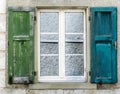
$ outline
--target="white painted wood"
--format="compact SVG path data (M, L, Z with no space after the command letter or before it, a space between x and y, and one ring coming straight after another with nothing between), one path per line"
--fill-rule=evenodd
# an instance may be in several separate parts
M58 56L58 54L41 54L41 56Z
M86 42L86 38L85 23L86 25L85 20L85 11L83 10L49 10L45 9L47 10L39 10L37 14L39 15L37 15L38 17L38 24L37 22L38 26L38 46L39 46L38 48L38 52L40 52L40 12L58 12L59 14L59 76L40 76L40 53L38 53L38 65L39 63L38 68L38 81L43 82L85 82L86 80L86 70L85 72L86 68L86 44L85 40ZM81 42L84 42L84 54L65 54L65 12L82 12L84 15L84 22L83 27L84 25L84 33L80 33L78 34L83 34L84 36L84 41ZM85 71L83 76L65 76L65 56L68 55L84 55L84 71ZM47 54L43 54L47 56L53 56L48 54ZM44 34L51 34L51 33L47 32L49 33L41 33ZM75 34L73 33L66 33L69 34ZM53 34L55 33L52 33L52 35ZM56 55L58 54L53 54ZM57 34L56 32L55 34Z
M59 42L56 40L43 40L40 42L50 42L48 43Z
M85 54L65 54L65 56L83 56Z
M84 15L84 25L83 23L84 31L84 76L87 81L87 70L86 72L87 68L86 66L88 66L86 64L87 60L86 62L87 58L87 37L86 32L87 34L86 29L86 23L87 25L86 20L86 16L85 11L83 11Z
M48 33L44 32L46 33L42 32L41 34L59 34L57 33L52 33L46 32Z
M60 73L60 78L62 79L65 75L65 20L63 19L65 19L64 15L64 11L62 11L64 10L60 11L60 34L59 32L60 36L59 34L59 40L60 44L59 46L60 60L59 62L60 66L60 71L59 69Z
M40 11L38 11L37 16L38 20L37 21L37 32L38 30L37 35L38 35L37 38L38 50L37 48L38 56L38 64L37 62L38 66L38 81L40 78Z
M64 33L67 34L74 34L72 35L76 34L74 35L79 34L83 35L85 33Z

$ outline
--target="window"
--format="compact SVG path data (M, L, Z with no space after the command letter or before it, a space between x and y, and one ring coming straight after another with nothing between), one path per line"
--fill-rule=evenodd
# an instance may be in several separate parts
M85 70L86 66L86 46L85 19L85 11L83 10L40 10L38 13L38 72L39 70L38 77L40 82L85 82L86 74Z

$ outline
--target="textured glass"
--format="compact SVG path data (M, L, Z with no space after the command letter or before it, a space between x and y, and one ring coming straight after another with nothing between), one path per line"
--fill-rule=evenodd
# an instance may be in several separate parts
M59 69L58 56L41 56L40 59L40 76L58 76L59 74Z
M83 34L66 34L66 41L83 41Z
M83 17L84 19L83 14L84 13L78 12L80 13L75 12L77 13L66 12L65 15L65 28L66 32L73 33L78 33L83 32L83 25L84 23L83 22Z
M55 43L56 42L52 43L44 43L46 42L40 44L40 53L43 54L58 54L58 43L57 42Z
M83 43L67 43L69 42L65 43L65 53L68 54L83 54L83 50L84 52L83 47Z
M46 12L41 12L40 15L40 31L43 32L55 32L53 33L58 32L59 28L59 14L56 12L57 13L53 12L49 13L50 12L44 13Z
M68 76L83 76L84 74L84 63L83 56L66 56L65 69L65 75Z
M41 41L58 41L58 34L41 34Z

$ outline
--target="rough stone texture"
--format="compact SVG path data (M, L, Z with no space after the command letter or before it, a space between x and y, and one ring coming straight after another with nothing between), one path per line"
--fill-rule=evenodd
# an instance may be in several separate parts
M26 94L26 90L24 89L0 89L0 94Z
M5 86L5 70L0 70L0 88L6 87ZM0 93L1 94L1 91Z
M86 1L80 0L8 0L8 5L11 6L83 6L83 5L87 6L91 4L92 6L92 4L91 0L84 0Z
M93 5L96 6L105 6L103 7L108 6L116 6L116 4L117 4L119 0L98 0L100 1L96 0L93 0Z
M0 50L4 50L5 52L5 49L6 47L5 48L6 44L5 46L6 42L6 37L5 33L0 33Z
M17 89L13 88L15 89L0 89L0 94L119 94L120 90L120 89L112 90L28 90L30 91L23 89Z
M6 30L6 14L0 14L0 32L5 32Z
M0 52L0 70L1 70L5 69L5 52Z
M120 90L120 89L115 89L117 90L31 90L26 93L28 94L119 94Z
M0 0L0 13L6 13L6 0Z

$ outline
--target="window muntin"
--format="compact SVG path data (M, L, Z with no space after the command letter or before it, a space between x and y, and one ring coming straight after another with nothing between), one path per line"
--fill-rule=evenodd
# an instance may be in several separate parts
M38 51L41 53L38 53L38 69L39 73L38 76L38 80L41 82L85 82L86 74L85 70L86 66L85 58L86 58L85 52L86 48L85 29L85 11L83 10L40 10L38 13L38 45L39 43Z

